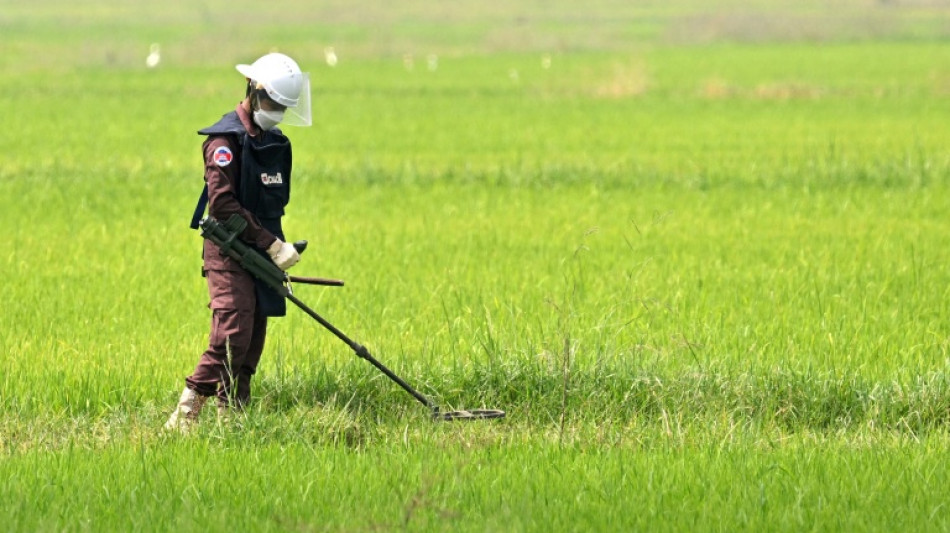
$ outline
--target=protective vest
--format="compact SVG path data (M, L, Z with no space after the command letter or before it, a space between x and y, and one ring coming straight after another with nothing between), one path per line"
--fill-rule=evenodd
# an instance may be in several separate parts
M292 158L290 140L276 128L266 131L258 138L248 135L236 111L231 111L211 126L198 131L200 135L233 135L241 146L241 171L235 184L238 202L257 218L261 225L281 240L285 240L281 223L285 208L289 201ZM286 303L283 297L259 280L255 279L258 308L264 316L284 316L286 312ZM196 207L191 226L195 230L208 202L208 189L206 184ZM259 250L265 257L266 252Z
M289 201L292 164L292 153L289 139L276 129L265 131L258 139L248 135L236 111L232 111L221 118L216 124L198 131L201 135L234 135L241 146L241 171L236 185L238 200L242 206L257 217L263 227L279 238L284 239L280 218L284 215L284 209ZM207 188L199 202L200 211L196 207L196 215L199 219L207 201ZM197 228L197 220L193 220L192 228Z

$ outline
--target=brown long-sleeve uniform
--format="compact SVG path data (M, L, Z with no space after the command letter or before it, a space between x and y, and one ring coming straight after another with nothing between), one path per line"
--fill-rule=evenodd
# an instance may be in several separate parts
M253 278L233 259L225 255L209 240L205 240L203 249L204 269L208 284L212 317L208 348L203 353L192 375L186 378L187 386L204 396L218 395L219 404L228 405L235 398L240 406L249 399L251 376L255 373L263 350L267 326L267 317L258 312ZM241 177L241 145L234 135L212 135L207 138L203 145L205 171L204 177L208 187L208 211L210 216L218 220L226 220L234 213L240 214L249 222L241 236L242 240L263 250L268 248L277 237L261 226L258 220L239 203L237 193ZM237 110L238 116L248 133L255 136L261 133L246 111L239 104ZM236 390L231 384L237 379Z

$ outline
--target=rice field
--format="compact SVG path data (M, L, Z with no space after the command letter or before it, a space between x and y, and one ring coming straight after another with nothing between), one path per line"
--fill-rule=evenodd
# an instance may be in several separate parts
M0 521L10 531L620 531L944 531L950 528L948 297L950 50L950 10L940 2L716 2L437 4L412 0L395 7L290 1L282 11L245 3L68 3L55 1L0 8L0 104L7 127L0 130L0 223L5 229L0 273ZM284 226L289 238L311 241L294 274L345 279L345 287L295 287L299 297L441 407L505 409L507 419L470 423L433 423L427 410L300 311L272 321L250 408L225 425L209 409L192 435L160 431L207 340L209 317L198 234L187 228L203 180L199 130L233 108L243 95L242 79L232 68L273 48L294 56L314 80L314 127L284 129L294 144L294 187Z

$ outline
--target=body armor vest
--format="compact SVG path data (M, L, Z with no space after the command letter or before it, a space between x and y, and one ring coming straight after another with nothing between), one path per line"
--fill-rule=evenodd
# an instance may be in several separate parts
M239 180L236 184L238 200L242 206L256 216L263 227L283 240L281 221L285 207L289 201L292 158L290 140L277 129L263 131L259 139L248 135L236 111L224 115L216 124L198 131L201 135L232 135L236 137L241 147L241 169Z
M285 240L281 223L285 207L289 201L292 158L290 140L276 128L264 132L257 139L248 134L236 111L231 111L211 126L198 131L201 135L230 135L236 138L241 148L241 167L237 183L235 183L237 198L240 204L257 218L261 225L281 240ZM255 285L259 312L266 316L284 316L286 312L286 303L284 298L255 277ZM207 184L198 203L192 227L197 229L197 222L204 210L207 199ZM266 251L257 250L265 256Z

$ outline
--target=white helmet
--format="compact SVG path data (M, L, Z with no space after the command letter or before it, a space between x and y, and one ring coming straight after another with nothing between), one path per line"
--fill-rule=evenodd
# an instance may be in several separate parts
M302 72L297 63L288 56L278 53L271 53L263 56L250 65L244 64L236 65L236 69L243 75L253 81L257 88L265 90L269 98L275 102L288 108L285 113L283 123L290 125L308 126L312 124L310 101L310 89L309 74Z

